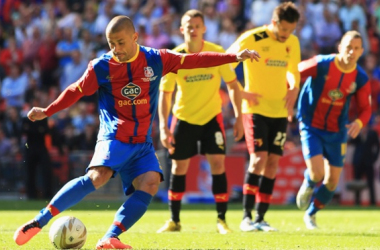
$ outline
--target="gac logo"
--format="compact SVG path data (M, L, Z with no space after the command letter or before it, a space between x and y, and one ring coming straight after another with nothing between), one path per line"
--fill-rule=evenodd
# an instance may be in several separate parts
M139 96L141 92L141 88L137 85L136 86L135 84L131 82L129 83L121 89L121 95L131 100L133 100L138 96Z

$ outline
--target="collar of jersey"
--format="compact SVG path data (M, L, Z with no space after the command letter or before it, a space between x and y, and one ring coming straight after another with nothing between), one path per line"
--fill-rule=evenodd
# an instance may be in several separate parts
M123 62L120 62L114 55L112 56L115 61L119 63L129 63L134 61L137 57L139 53L140 49L140 45L137 44L137 48L136 53L132 58L127 61Z
M200 50L201 51L195 52L193 52L187 49L186 44L184 47L185 52L189 54L202 52L204 48L205 42L204 44L204 40L202 40L202 46Z
M341 72L345 73L349 73L353 72L356 68L357 64L356 64L350 69L346 70L340 67L339 64L338 60L338 56L335 56L334 61L334 62L336 66Z

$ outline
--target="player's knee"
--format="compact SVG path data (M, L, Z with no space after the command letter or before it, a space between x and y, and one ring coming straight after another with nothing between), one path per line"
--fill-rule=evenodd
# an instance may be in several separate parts
M187 173L188 165L188 160L182 160L180 161L173 161L172 168L172 174L177 175L185 175Z
M133 182L133 184L136 190L140 190L145 192L151 194L152 196L156 194L158 190L161 178L159 173L155 172L149 172L144 174L143 174L136 178Z
M268 159L268 158L267 154L262 154L258 153L254 155L251 155L248 170L251 174L252 173L260 174L261 172L266 166Z
M95 188L97 189L106 184L112 176L113 172L113 170L107 167L91 167L87 174L91 180Z
M147 180L149 181L142 182L138 188L138 190L140 190L150 194L153 196L154 195L157 193L159 186L159 182L151 180Z
M213 162L211 165L210 163L211 167L211 171L213 175L216 175L221 174L225 172L225 167L223 161L219 161L221 162Z
M333 191L337 188L339 180L340 179L334 178L328 178L326 183L325 181L325 185L328 190Z

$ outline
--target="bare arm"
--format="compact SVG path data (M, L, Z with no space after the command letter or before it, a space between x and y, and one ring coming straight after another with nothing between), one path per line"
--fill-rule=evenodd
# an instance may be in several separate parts
M159 96L158 108L159 122L160 136L161 142L164 147L168 149L170 154L174 153L174 148L172 144L175 144L174 138L170 131L168 127L168 123L171 106L172 94L172 92L168 92L160 91Z
M242 98L238 82L239 81L235 80L234 81L228 84L227 85L228 90L230 99L233 107L236 120L234 126L234 135L235 141L239 141L243 136L244 132L242 119L241 106L241 100Z

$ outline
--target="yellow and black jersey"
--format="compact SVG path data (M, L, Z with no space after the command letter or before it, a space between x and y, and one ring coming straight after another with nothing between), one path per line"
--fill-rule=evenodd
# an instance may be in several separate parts
M237 52L246 49L257 51L260 55L259 62L247 60L243 61L243 67L245 79L245 85L244 90L248 92L258 93L262 96L259 100L258 106L250 106L247 100L242 100L242 113L252 113L274 118L287 117L288 113L285 107L285 101L283 100L286 95L288 87L287 82L287 74L299 75L298 64L301 58L299 40L295 35L291 35L284 43L277 41L273 34L268 30L268 26L263 26L248 31L242 34L230 47L226 52ZM299 82L295 83L298 87ZM237 63L232 65L236 67Z
M204 125L214 117L221 112L222 101L219 92L222 77L227 84L237 79L234 70L231 65L226 64L221 66L206 68L200 68L183 70L179 70L177 74L171 73L167 74L161 79L160 90L166 92L172 92L175 90L175 86L177 83L177 89L173 111L174 116L191 124L200 125ZM221 46L205 41L204 40L202 51L220 52L224 52L224 50ZM191 53L185 49L185 44L181 44L173 50L182 53Z

